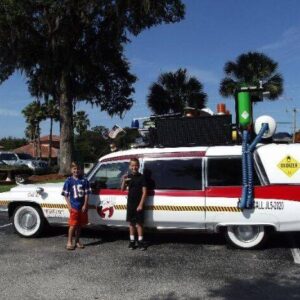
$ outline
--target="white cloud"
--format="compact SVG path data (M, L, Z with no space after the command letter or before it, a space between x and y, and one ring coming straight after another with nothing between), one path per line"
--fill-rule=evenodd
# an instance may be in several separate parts
M285 63L289 62L290 63L296 60L299 60L300 42L300 28L296 27L292 27L282 33L282 35L276 40L272 43L264 45L261 47L257 49L260 51L265 52L271 52L272 54L276 54L276 56L282 60L284 60Z
M260 50L264 51L265 50L275 50L285 48L295 47L299 48L300 46L300 29L296 27L292 27L285 31L278 40L264 46L260 47Z
M16 117L20 117L21 115L19 111L13 110L8 109L0 108L0 116L5 116Z
M220 80L220 79L216 74L215 72L208 70L203 70L190 67L187 67L187 69L190 75L194 76L203 83L206 84L219 84Z
M189 74L196 77L203 83L206 84L219 84L220 80L220 79L216 74L216 73L210 70L200 69L190 66L171 66L163 65L165 66L157 65L156 63L135 57L129 60L133 68L142 69L146 72L143 76L147 76L148 79L150 77L153 81L153 79L158 77L162 72L170 72L170 71L174 72L178 70L180 68L186 68Z

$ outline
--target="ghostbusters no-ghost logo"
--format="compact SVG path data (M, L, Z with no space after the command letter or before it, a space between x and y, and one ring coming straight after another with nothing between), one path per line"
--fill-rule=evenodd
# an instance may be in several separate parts
M102 219L108 219L112 217L114 212L114 207L115 201L111 200L112 199L108 199L106 200L102 200L100 201L100 205L96 207L97 212Z

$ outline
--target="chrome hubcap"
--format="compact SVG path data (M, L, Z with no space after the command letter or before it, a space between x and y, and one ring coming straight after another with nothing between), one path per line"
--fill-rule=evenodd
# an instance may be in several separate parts
M36 215L31 212L32 211L25 211L21 212L18 219L19 223L19 224L22 228L26 230L30 230L34 228L35 227L37 223L37 219Z
M243 242L250 242L252 241L258 236L259 232L259 227L257 226L237 226L234 228L234 232L237 238L238 239Z

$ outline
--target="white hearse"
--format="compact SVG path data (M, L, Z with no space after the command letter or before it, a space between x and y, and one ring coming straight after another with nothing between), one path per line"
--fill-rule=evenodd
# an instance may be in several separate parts
M140 160L141 172L145 175L148 185L148 195L145 205L145 227L161 229L180 229L216 232L223 231L229 242L238 247L250 249L262 244L270 230L281 231L300 231L300 144L273 144L259 144L253 152L254 166L253 183L254 207L250 209L241 209L239 205L242 192L242 149L241 145L200 147L155 148L134 149L112 153L101 158L95 167L87 175L93 190L89 203L89 221L91 225L126 226L126 213L127 193L120 190L121 177L127 172L130 158L136 157ZM45 224L67 224L69 213L64 199L61 195L62 184L19 185L0 195L0 208L6 208L17 233L24 237L34 237L41 233Z

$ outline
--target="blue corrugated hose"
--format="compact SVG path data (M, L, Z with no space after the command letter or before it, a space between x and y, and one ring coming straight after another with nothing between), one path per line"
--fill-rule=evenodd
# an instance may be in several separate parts
M246 208L253 208L254 203L253 194L253 160L252 153L253 152L249 151L249 146L247 153L247 160L248 178L248 182L247 199Z
M256 146L260 141L263 135L269 128L268 123L263 123L259 133L251 144L250 146L248 143L248 131L246 130L243 131L242 139L242 167L243 185L241 201L240 200L239 206L241 209L248 208L253 208L254 204L253 189L253 152Z
M246 130L244 130L242 136L242 181L243 185L242 192L241 200L239 204L240 209L241 208L245 208L247 204L248 183L248 177L247 158L248 138L248 131Z

